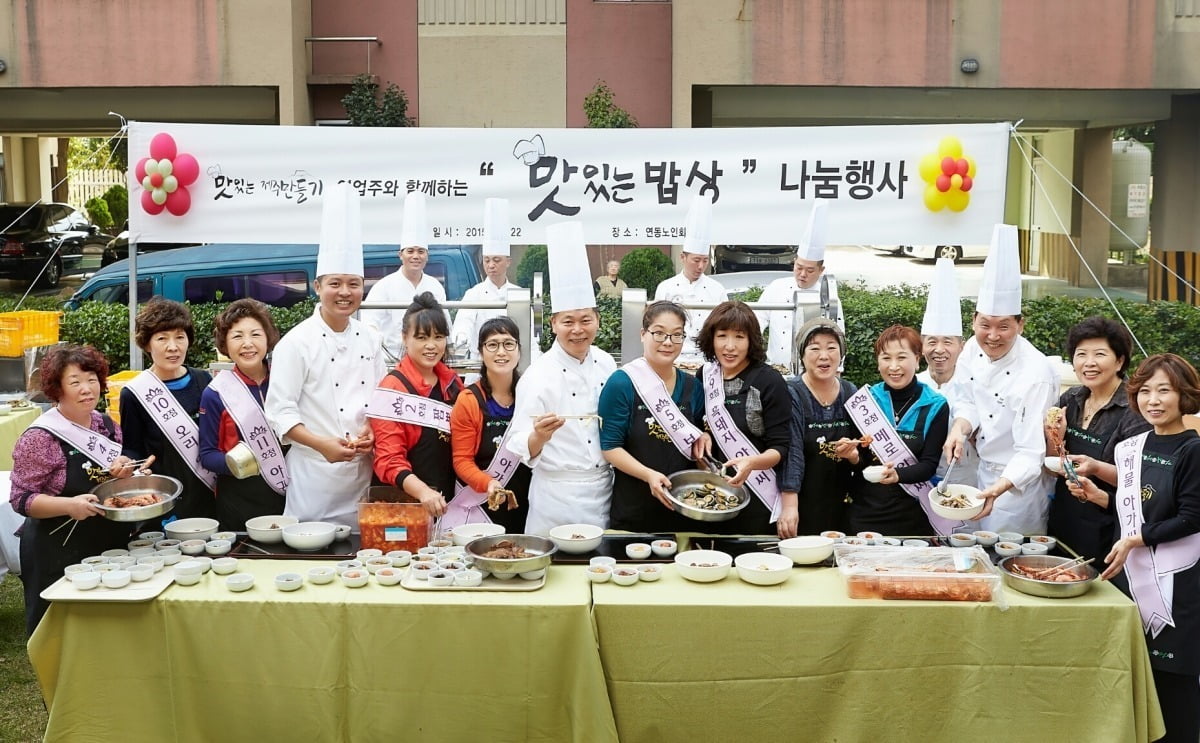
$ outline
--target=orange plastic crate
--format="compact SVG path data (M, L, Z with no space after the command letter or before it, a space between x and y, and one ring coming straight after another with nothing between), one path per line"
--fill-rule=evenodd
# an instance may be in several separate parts
M51 345L59 342L59 325L61 313L54 311L38 311L26 310L0 313L0 356L9 357L17 357L22 355L25 349Z

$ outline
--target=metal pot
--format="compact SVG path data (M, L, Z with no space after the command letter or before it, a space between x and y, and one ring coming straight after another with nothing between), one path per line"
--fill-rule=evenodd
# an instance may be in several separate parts
M1066 582L1057 582L1050 580L1039 580L1018 575L1012 572L1010 566L1014 564L1037 570L1048 569L1072 561L1070 558L1046 555L1015 555L1003 559L999 564L1005 584L1015 590L1031 595L1049 598L1066 598L1080 596L1089 591L1100 573L1090 565L1082 565L1070 568L1087 576L1085 580Z
M260 470L253 452L245 442L240 442L224 454L226 464L232 476L238 479L244 479L258 475Z
M749 505L749 493L742 486L733 486L721 475L702 470L684 470L670 475L671 486L668 496L674 510L689 518L699 521L714 522L726 521L734 518ZM711 485L717 490L728 495L735 495L739 500L739 504L731 509L720 511L700 508L683 503L680 499L681 495L699 486Z
M94 487L90 492L98 498L97 507L102 511L105 518L115 521L130 522L142 521L160 516L171 511L182 491L182 482L174 478L163 475L152 474L150 475L137 475L127 478L110 480ZM153 494L163 498L158 502L150 505L125 508L115 508L103 505L104 501L115 496L129 497L144 494Z
M465 547L466 553L473 558L476 566L494 574L514 574L538 570L549 566L553 555L557 550L557 546L550 539L539 536L523 534L504 534L495 536L482 537L471 541ZM527 552L531 556L522 558L498 558L484 557L483 554L492 549L500 542L505 540L510 541Z

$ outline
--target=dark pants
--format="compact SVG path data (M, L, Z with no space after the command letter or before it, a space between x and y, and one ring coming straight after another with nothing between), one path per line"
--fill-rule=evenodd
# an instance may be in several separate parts
M1154 670L1153 675L1167 733L1158 743L1196 743L1200 738L1200 677L1193 675L1184 675Z

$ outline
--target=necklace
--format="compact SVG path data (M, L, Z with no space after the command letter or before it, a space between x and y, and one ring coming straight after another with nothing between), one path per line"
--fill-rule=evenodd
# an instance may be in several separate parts
M918 396L914 395L897 411L893 413L894 424L898 424L906 411L916 400Z
M1107 395L1103 401L1100 401L1096 395L1089 395L1089 398L1084 402L1083 411L1083 415L1081 421L1081 427L1087 428L1094 416L1111 401L1112 397L1116 390L1115 389Z
M840 389L835 386L832 396L828 397L827 401L819 394L812 381L806 374L802 378L806 386L820 405L824 408L828 408L836 402Z

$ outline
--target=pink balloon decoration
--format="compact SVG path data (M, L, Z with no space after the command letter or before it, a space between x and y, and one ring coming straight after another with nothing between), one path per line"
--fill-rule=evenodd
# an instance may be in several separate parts
M969 192L973 185L973 179L967 175L962 175L962 181L961 190L964 192Z
M945 174L941 174L936 180L935 185L939 191L944 193L949 191L951 186L951 177Z
M167 159L173 160L177 153L177 148L174 140L168 133L160 133L154 136L150 144L150 156L156 160Z
M164 206L155 203L152 198L152 192L147 190L143 190L140 199L143 210L150 215L156 215L162 212L164 208Z
M145 165L151 158L145 157L138 161L135 167L135 176L138 183L141 183L144 179L146 175Z
M181 186L172 193L168 195L165 204L166 209L172 214L176 216L181 216L187 212L190 207L190 195L186 187Z
M943 174L947 176L953 175L956 171L956 164L954 158L948 157L944 157L941 162L941 169Z
M191 184L198 178L199 172L199 165L196 159L190 154L183 153L178 155L173 161L173 173L181 186L186 186Z

